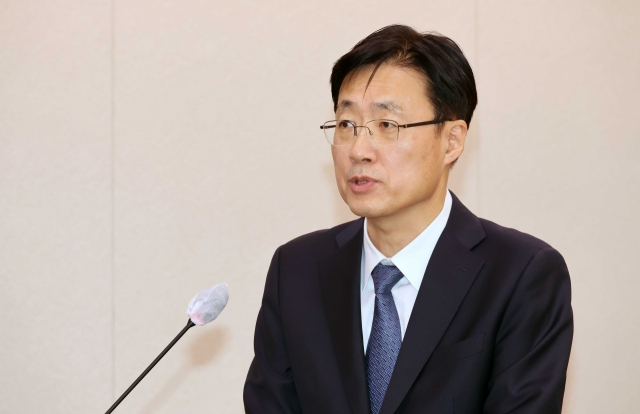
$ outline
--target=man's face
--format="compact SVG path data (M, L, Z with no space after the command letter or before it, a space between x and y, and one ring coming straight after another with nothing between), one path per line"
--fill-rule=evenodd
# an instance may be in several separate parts
M448 175L448 165L454 160L448 152L450 128L445 127L439 135L435 125L401 128L398 141L390 144L374 145L365 132L358 128L358 136L352 143L341 146L331 146L337 184L341 195L354 214L372 219L402 215L429 208L435 196L444 197ZM366 85L374 67L365 67L346 77L339 91L336 120L351 120L357 125L363 125L368 121L378 119L390 119L402 124L434 120L433 108L426 96L426 80L424 75L414 69L401 67L390 64L383 64L379 68L368 87Z

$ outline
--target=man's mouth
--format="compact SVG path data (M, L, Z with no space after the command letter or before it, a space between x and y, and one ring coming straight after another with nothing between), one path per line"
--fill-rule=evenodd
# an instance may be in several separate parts
M378 185L378 181L370 177L366 176L358 176L352 177L349 181L349 185L352 191L356 193L367 193L372 190Z
M349 181L356 184L361 185L363 184L377 182L377 180L367 176L355 176L357 177L352 177Z

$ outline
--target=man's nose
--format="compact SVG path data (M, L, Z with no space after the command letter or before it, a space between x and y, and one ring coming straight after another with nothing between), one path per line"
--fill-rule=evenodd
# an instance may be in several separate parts
M349 155L353 163L366 162L373 162L375 159L375 153L371 139L371 130L365 126L354 127L354 139L351 146ZM364 131L364 134L359 132Z

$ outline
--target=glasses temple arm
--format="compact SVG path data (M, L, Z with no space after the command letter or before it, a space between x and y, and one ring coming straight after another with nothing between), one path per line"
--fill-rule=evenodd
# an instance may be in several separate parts
M422 122L407 124L401 125L397 125L402 128L407 128L419 126L437 124L449 121L448 119L437 119L435 120Z

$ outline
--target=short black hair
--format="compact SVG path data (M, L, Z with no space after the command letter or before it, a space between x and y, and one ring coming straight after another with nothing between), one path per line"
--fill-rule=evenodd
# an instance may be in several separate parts
M451 120L464 120L469 126L477 101L477 93L472 69L458 45L450 38L434 32L420 33L410 27L403 25L390 25L374 32L359 42L334 64L330 79L332 97L335 111L337 107L339 90L346 76L358 69L366 66L375 65L369 83L382 63L391 63L399 66L412 68L424 74L428 80L426 94L434 109L436 119Z

